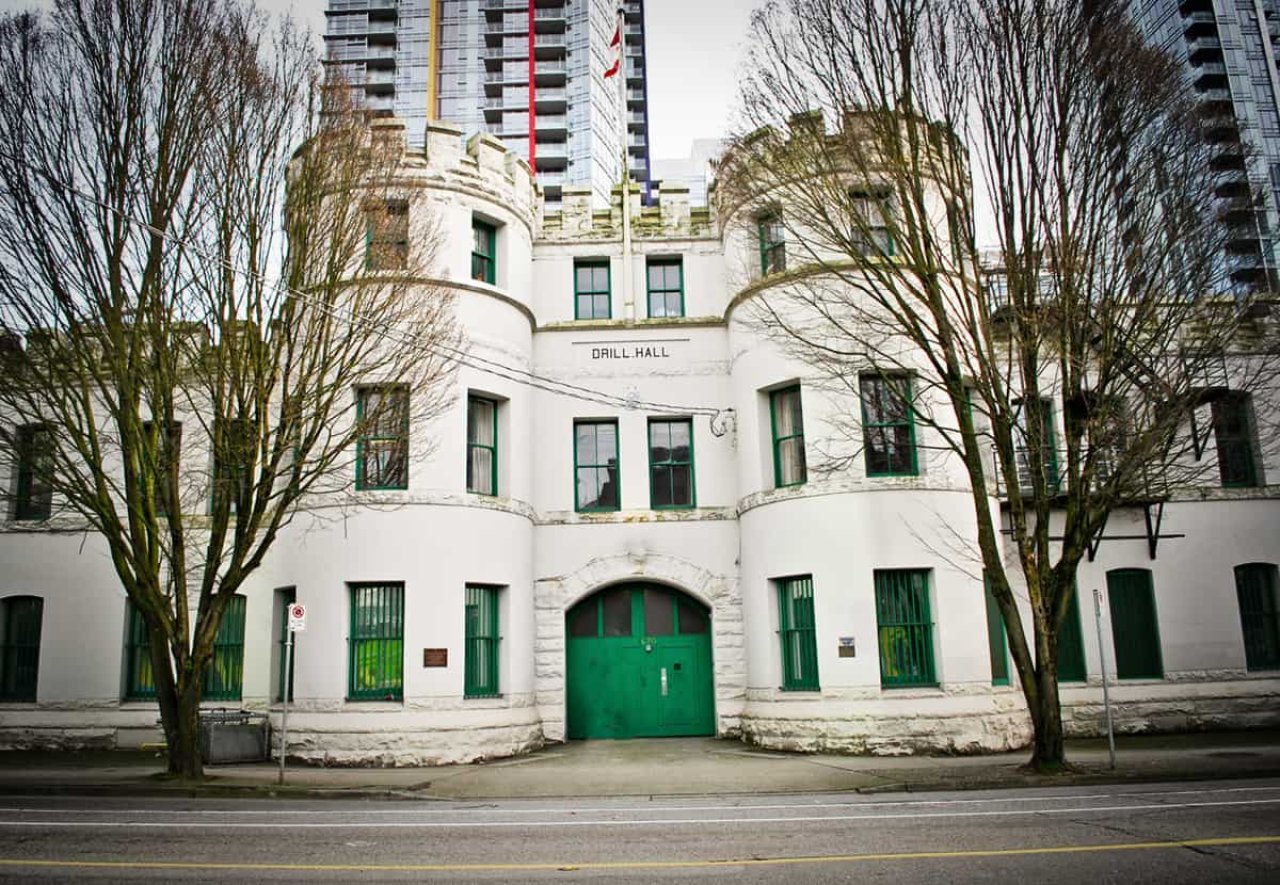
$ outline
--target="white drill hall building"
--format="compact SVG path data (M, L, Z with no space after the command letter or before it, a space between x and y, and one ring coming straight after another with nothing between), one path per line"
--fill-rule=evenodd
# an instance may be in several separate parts
M364 488L341 519L296 518L242 592L217 651L225 678L206 703L280 713L285 606L306 603L306 630L297 636L288 753L325 764L430 764L509 755L564 739L711 734L777 748L880 753L1003 751L1029 742L1030 722L979 575L946 555L949 539L974 531L966 474L916 429L914 469L877 476L859 456L837 471L821 469L837 417L860 414L860 404L818 391L806 366L790 360L745 321L745 306L772 283L755 228L725 226L679 187L662 189L653 208L631 192L632 243L624 260L620 199L606 212L593 210L589 189L564 188L560 213L545 214L528 164L485 135L463 144L457 129L432 124L424 151L405 155L406 241L433 215L444 235L438 276L452 285L473 356L456 376L456 400L446 416L409 432L434 438L431 458L408 463L404 488ZM1211 466L1203 486L1175 493L1152 532L1142 507L1117 510L1094 559L1081 565L1076 625L1064 640L1063 706L1069 734L1097 734L1102 727L1101 651L1106 657L1120 730L1269 726L1280 722L1280 654L1276 607L1280 536L1280 456L1269 440L1225 439L1202 455L1212 461L1227 444L1250 453L1251 483L1224 489ZM160 739L130 609L101 542L73 526L40 519L14 465L0 540L0 613L4 617L0 746L135 746ZM1121 613L1104 601L1100 650L1092 594L1095 587L1133 601ZM886 645L907 642L909 667L887 668ZM1116 649L1135 643L1148 651L1115 673ZM201 459L199 442L187 439L182 458Z

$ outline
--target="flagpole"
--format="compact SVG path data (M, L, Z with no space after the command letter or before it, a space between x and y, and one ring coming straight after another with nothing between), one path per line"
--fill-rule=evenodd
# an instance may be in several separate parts
M621 148L622 185L621 189L622 199L621 207L622 217L622 264L624 320L630 324L636 320L636 309L633 284L629 160L627 117L627 104L626 37L625 6L620 2L617 9L618 60L619 126L619 133Z

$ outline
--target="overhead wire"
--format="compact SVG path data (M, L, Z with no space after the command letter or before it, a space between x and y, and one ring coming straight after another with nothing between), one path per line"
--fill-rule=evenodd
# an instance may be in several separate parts
M424 347L462 366L538 390L607 407L702 415L710 418L713 433L718 436L724 433L733 410L706 406L690 406L667 403L616 394L543 375L437 342L432 342ZM159 229L37 168L27 160L10 156L9 160L25 166L52 186L119 217L126 223L140 228L168 242L181 247L233 273L249 277L281 294L298 299L332 318L374 327L379 337L394 339L402 344L419 344L404 332L373 316L327 304L311 295L297 290L256 270L236 266L220 256L210 256L208 252L171 233Z

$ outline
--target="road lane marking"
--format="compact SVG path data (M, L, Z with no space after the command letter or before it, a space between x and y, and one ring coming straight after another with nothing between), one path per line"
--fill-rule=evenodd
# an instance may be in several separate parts
M1030 848L941 851L675 861L635 861L496 864L323 864L182 862L33 859L0 858L0 868L31 868L263 872L267 871L316 872L438 872L456 873L496 871L509 872L535 872L767 866L928 860L933 859L966 859L1151 850L1279 844L1280 835L1210 838L1191 840L1057 846Z
M868 801L811 801L701 805L696 804L668 805L565 806L561 807L503 808L499 800L482 805L473 800L434 808L330 809L294 809L273 807L269 809L123 808L105 808L100 810L88 808L15 806L0 806L0 814L164 815L269 817L294 816L446 816L496 814L516 815L649 813L802 809L877 808L912 808L1011 804L1076 802L1090 800L1149 798L1153 800L1165 796L1199 796L1280 791L1280 787L1240 787L1200 790L1143 791L972 799Z
M88 821L48 820L44 821L0 820L0 828L91 829L129 828L166 829L281 829L290 830L323 829L449 829L655 826L912 820L984 817L1003 817L1075 814L1081 815L1123 812L1273 805L1280 805L1277 799L1091 806L1080 807L978 811L949 811L915 814L863 814L712 818L681 818L521 821L500 820L488 821L381 821L359 822L348 821L291 823L280 821L261 822L135 821L128 820Z

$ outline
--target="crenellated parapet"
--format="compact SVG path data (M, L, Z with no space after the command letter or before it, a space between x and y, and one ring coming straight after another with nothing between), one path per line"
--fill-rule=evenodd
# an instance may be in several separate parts
M707 207L691 207L688 186L672 182L662 184L657 188L654 205L644 206L640 187L633 183L628 189L626 204L630 213L632 238L636 240L707 237L716 234L712 213ZM570 241L582 239L616 239L622 235L623 197L621 184L612 188L610 208L598 209L593 206L593 190L588 186L566 186L562 191L560 212L549 212L544 215L540 236L545 241Z

